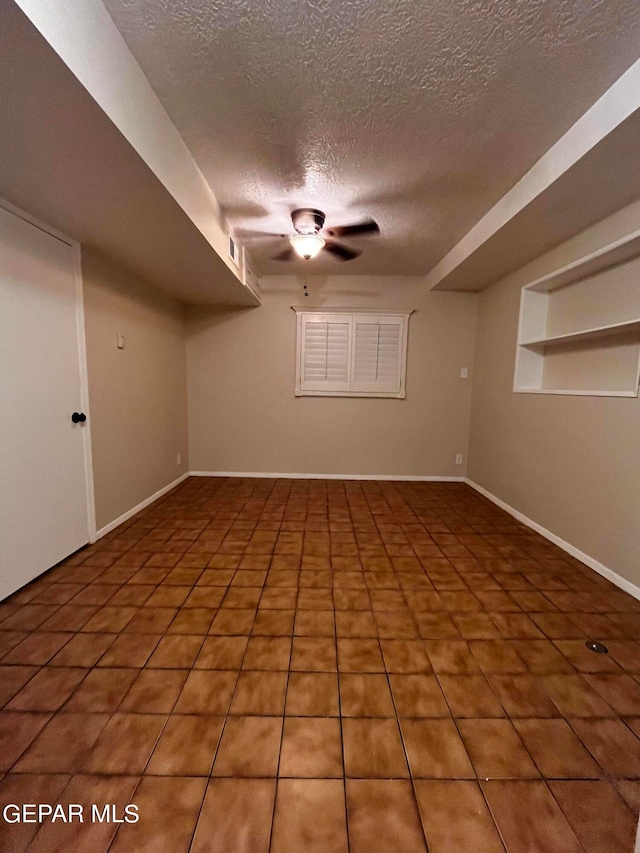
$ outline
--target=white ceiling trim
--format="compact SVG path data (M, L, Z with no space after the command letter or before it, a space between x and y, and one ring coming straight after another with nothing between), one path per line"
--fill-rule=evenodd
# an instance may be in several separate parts
M471 261L471 267L466 274L467 286L456 286L455 289L472 290L480 289L474 279L472 259L474 255L530 204L539 197L609 135L640 109L640 60L638 60L592 106L537 162L510 191L505 194L500 200L427 275L425 281L430 289L447 290L450 277L465 262Z
M227 226L216 198L188 149L100 0L67 0L63 3L45 2L41 0L14 0L169 192L235 276L240 280L239 272L228 257Z

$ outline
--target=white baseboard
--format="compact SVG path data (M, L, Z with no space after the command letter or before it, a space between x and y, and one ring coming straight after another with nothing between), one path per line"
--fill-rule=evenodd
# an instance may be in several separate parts
M376 475L342 474L294 473L239 472L211 471L191 471L189 476L206 477L260 478L271 479L311 479L328 480L397 481L434 482L464 482L464 476L431 476L409 475Z
M181 483L191 475L188 471L181 475L181 476L135 506L96 532L95 537L95 541L106 535L158 499L163 496Z
M588 555L512 507L470 479L464 477L464 482L482 495L528 527L532 529L559 547L563 550L589 567L635 598L640 600L640 588L604 565L594 558Z

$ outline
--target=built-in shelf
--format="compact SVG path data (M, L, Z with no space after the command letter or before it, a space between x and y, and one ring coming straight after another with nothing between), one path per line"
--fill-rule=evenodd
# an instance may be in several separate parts
M640 255L640 229L610 244L530 283L526 289L537 292L548 292L596 275L601 272L612 267L626 262Z
M563 345L568 343L592 340L636 332L640 335L640 318L603 326L537 339L522 341L519 346L531 348L544 348Z
M587 396L637 397L640 378L640 278L640 264L632 265L633 259L640 258L640 231L636 231L584 257L522 287L514 391L521 393ZM592 324L600 318L603 322ZM622 268L609 274L616 267Z

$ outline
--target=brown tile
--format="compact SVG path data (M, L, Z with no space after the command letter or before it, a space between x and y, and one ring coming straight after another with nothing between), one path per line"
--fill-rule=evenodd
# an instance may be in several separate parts
M541 718L558 717L560 712L544 688L539 678L531 675L508 675L492 674L489 678L492 687L509 716L513 718L523 717L527 718L534 717Z
M623 797L637 818L640 811L640 780L623 780L615 780L615 785L617 789Z
M166 717L161 715L133 714L115 713L101 733L85 763L85 770L90 773L111 774L133 774L138 775L142 773L166 721Z
M75 775L58 800L65 808L69 803L79 804L83 809L84 821L68 823L58 821L44 823L29 850L41 853L51 853L62 850L73 850L79 853L105 853L119 827L119 823L91 821L92 805L96 804L101 812L105 804L112 805L120 819L124 813L124 809L132 800L134 790L139 780L133 776L102 777L82 775ZM53 799L44 802L54 803Z
M380 643L387 672L394 673L428 673L433 671L423 642L418 640L405 640L383 639Z
M205 608L182 608L178 612L167 630L166 634L194 634L203 635L208 633L217 610Z
M86 675L87 669L60 667L43 667L14 697L6 706L6 710L41 711L54 711L60 708Z
M234 694L229 714L238 715L264 715L281 716L284 712L285 696L287 685L287 672L251 671L242 671L239 677Z
M406 749L413 778L440 778L473 779L475 774L462 741L453 722L449 719L417 720L404 719L401 725Z
M549 783L552 792L559 804L565 817L587 853L610 853L610 851L632 851L636 832L636 820L632 812L611 784L606 781L560 781Z
M206 780L194 778L144 777L135 792L135 800L139 810L140 820L135 824L122 824L110 849L110 853L129 853L133 850L140 853L188 853L206 786Z
M116 637L113 643L98 662L98 667L143 667L147 661L160 639L160 635L121 635Z
M630 676L625 674L609 674L601 673L584 676L588 682L618 714L627 716L640 715L640 684Z
M470 640L469 646L480 667L485 674L490 673L514 674L526 672L526 668L510 641L504 640Z
M0 666L0 707L7 703L39 670L39 667L27 666Z
M38 775L16 774L8 774L0 780L0 815L6 806L11 804L18 805L29 802L55 804L70 779L67 774L42 774ZM27 849L35 834L40 828L40 824L21 823L8 823L3 821L2 829L0 834L4 848L11 853L24 853Z
M414 785L421 818L430 853L462 853L462 851L474 851L474 853L505 853L496 827L477 783L470 781L445 781L417 780Z
M298 593L297 589L284 589L276 587L272 587L264 589L260 602L260 609L277 609L290 610L295 608L298 600Z
M582 638L586 639L584 631L575 623L572 615L563 613L535 613L530 615L532 620L548 638L553 639L576 638Z
M254 587L230 587L224 596L222 603L222 608L240 608L245 609L257 607L262 595L262 588ZM204 587L193 591L186 606L215 606L223 592L222 588L217 589Z
M50 663L55 666L68 666L93 667L112 644L114 640L114 634L104 634L78 633L73 636L55 656Z
M360 639L338 638L337 642L338 652L338 667L340 672L355 672L359 673L376 672L384 672L384 664L378 640L370 639Z
M431 640L424 643L434 671L438 674L454 674L459 675L480 673L480 668L475 658L472 654L466 641L460 640Z
M492 718L503 717L505 714L500 702L484 674L459 676L439 675L438 679L452 713L455 717L466 718Z
M230 779L219 778L210 780L198 822L190 853L268 853L269 847L276 786L275 779Z
M392 693L398 716L421 717L449 717L450 713L447 703L435 676L422 674L391 674L389 678Z
M395 717L395 711L385 674L356 674L342 673L340 677L340 689L341 713L343 717Z
M581 853L582 848L545 783L541 781L508 780L482 781L481 786L493 815L509 853L565 853Z
M335 633L335 623L333 611L313 610L299 610L296 617L295 622L294 634L298 636L325 637L334 637Z
M170 716L144 773L152 775L173 776L181 775L192 776L208 776L212 767L215 751L219 741L224 720L223 716L174 715Z
M604 672L619 673L620 669L613 658L607 654L599 654L589 650L585 645L584 641L580 640L556 640L555 644L563 655L570 661L577 670L583 673L593 673Z
M264 670L288 670L291 653L291 639L287 637L250 637L242 664L243 669Z
M226 608L218 611L209 630L209 634L220 635L250 635L255 617L255 610L251 609L242 609Z
M511 722L505 719L466 719L459 721L458 726L469 755L478 776L484 778L534 778L540 775Z
M25 604L5 619L3 620L2 625L3 630L17 630L32 631L44 624L46 620L53 616L59 610L55 605L49 605Z
M257 777L275 777L277 770L283 722L283 718L254 716L229 717L225 725L222 738L212 772L212 776Z
M123 606L103 606L87 621L83 625L81 631L98 633L103 632L117 633L123 630L134 617L138 611L139 608Z
M279 771L279 777L336 778L343 778L342 746L340 721L334 718L288 717L284 721L284 726Z
M367 719L353 718L342 720L345 769L346 776L353 778L405 778L409 775L396 719Z
M378 634L380 638L394 639L410 639L418 637L418 631L414 620L409 611L404 612L396 611L381 611L374 614L378 630Z
M336 611L370 611L371 604L368 592L363 590L343 589L334 589L333 597Z
M2 664L46 665L51 659L72 637L72 633L34 632L28 636L4 656Z
M462 637L466 639L485 639L500 638L501 634L488 613L453 613L452 618Z
M162 637L146 666L156 668L190 668L199 652L205 638L197 635L183 635L175 634Z
M606 773L617 777L640 778L640 741L624 723L618 719L571 719L571 726Z
M48 722L52 715L45 713L32 713L0 712L0 771L7 771L33 741Z
M530 672L535 674L574 673L575 669L550 641L545 639L538 640L513 640L512 644Z
M521 613L491 613L490 616L502 636L507 639L542 639L543 635L541 631L527 614Z
M73 773L79 770L109 718L107 714L79 713L58 713L50 721L15 765L14 771L25 773Z
M18 631L0 630L0 657L1 657L17 645L29 635L28 632L22 631Z
M170 607L174 608L182 606L191 591L191 586L165 585L158 586L150 597L146 601L146 607Z
M344 788L343 782L331 779L279 779L271 848L272 853L290 853L294 851L305 851L305 853L347 853L348 849Z
M448 613L440 612L422 612L415 615L419 636L424 639L433 640L456 638L460 638L460 633L455 624Z
M339 716L338 688L337 676L332 673L302 672L291 672L289 676L285 714L293 716Z
M298 610L317 610L326 611L333 608L332 591L328 589L302 588L297 595L297 605ZM261 601L261 606L264 606L265 598L272 590L266 590ZM295 593L295 590L283 591L284 592ZM291 606L295 606L296 602L294 601Z
M551 675L541 677L543 685L563 715L567 717L610 717L615 715L613 710L589 684L583 675Z
M130 619L122 630L126 633L145 634L151 634L164 633L178 612L176 608L162 607L143 607Z
M291 636L293 632L294 618L295 614L295 610L266 610L260 609L256 616L251 633L255 636Z
M343 610L336 612L336 632L339 637L354 638L376 638L378 635L377 625L372 613L367 610Z
M127 694L122 701L119 707L121 711L144 713L148 714L153 713L166 714L171 712L181 692L188 674L188 670L166 670L142 669Z
M290 667L292 671L322 671L333 672L337 671L335 640L326 638L293 637Z
M191 714L223 714L227 711L236 682L237 676L236 671L224 671L192 670L189 674L174 709L174 713Z
M640 643L629 641L631 640L612 640L607 642L607 646L610 654L623 670L631 673L640 674Z
M216 637L206 637L194 665L195 669L225 669L236 670L240 668L248 642L247 636L214 636Z
M426 847L414 796L409 782L401 780L356 780L348 779L346 785L347 807L350 849L351 853L387 853L392 850L404 853L426 853Z
M100 668L91 670L76 691L65 705L65 711L106 712L112 712L116 710L137 676L139 672L135 669Z
M543 775L550 778L597 778L602 775L601 770L582 744L566 721L561 719L523 719L514 721L514 725L528 750Z

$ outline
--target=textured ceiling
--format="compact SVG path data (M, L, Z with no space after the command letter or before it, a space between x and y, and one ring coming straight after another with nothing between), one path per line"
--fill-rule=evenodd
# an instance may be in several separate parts
M345 266L327 257L286 267L267 259L285 246L281 239L245 238L261 273L297 272L313 262L313 272L425 274L640 55L640 4L635 0L334 0L105 0L105 5L191 151L236 231L290 232L289 211L299 205L325 209L329 226L373 216L381 226L381 237L361 237L350 242L365 252Z

